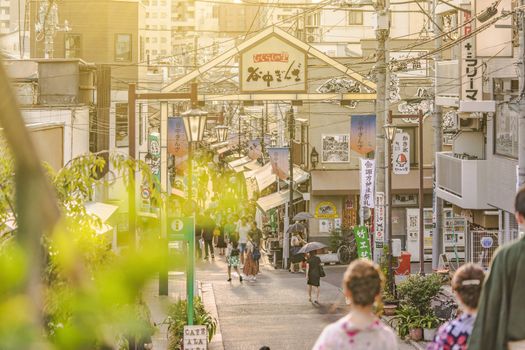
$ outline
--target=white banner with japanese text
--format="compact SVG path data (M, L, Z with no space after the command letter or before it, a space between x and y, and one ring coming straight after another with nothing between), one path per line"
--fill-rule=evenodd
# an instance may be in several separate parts
M306 92L307 88L307 72L306 53L302 50L294 46L283 39L275 36L273 36L247 49L241 53L240 76L240 89L242 93L261 92Z
M375 219L375 225L374 240L376 243L376 248L381 248L384 241L385 227L385 196L383 192L377 192L376 195ZM381 247L378 247L377 243L381 243Z
M360 207L374 208L375 196L374 192L375 188L375 160L370 159L366 159L360 158L360 173L361 177L360 186Z
M408 133L396 133L394 138L393 145L393 155L392 159L393 163L393 173L397 175L404 175L409 174L410 170L410 138Z

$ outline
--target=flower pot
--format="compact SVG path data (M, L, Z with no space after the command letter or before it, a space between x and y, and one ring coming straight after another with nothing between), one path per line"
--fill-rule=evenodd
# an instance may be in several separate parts
M397 308L397 305L395 304L385 304L383 308L385 317L386 316L394 316Z
M426 341L433 341L437 331L437 328L433 328L429 329L428 328L424 328L423 331L423 339Z
M411 328L409 331L409 335L411 340L418 341L422 340L423 336L423 329L421 328Z

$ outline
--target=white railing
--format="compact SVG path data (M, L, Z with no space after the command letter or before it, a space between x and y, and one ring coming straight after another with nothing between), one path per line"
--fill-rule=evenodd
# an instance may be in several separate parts
M437 153L437 162L436 166L437 176L437 185L438 187L461 197L462 195L462 176L463 178L462 160L454 157L452 153L445 152Z

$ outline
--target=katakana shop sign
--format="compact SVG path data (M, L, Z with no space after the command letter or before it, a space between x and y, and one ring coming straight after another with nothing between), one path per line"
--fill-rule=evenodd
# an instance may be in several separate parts
M482 99L482 75L481 60L477 60L475 45L475 37L464 40L461 44L461 58L462 56L461 65L461 100L475 101ZM463 36L467 36L470 35L473 29L471 19L471 12L464 11L461 16L463 24Z
M361 174L360 191L361 189L360 198L360 206L368 208L374 208L374 204L375 176L375 160L370 159L366 159L360 158L361 168Z
M356 226L354 229L354 236L356 241L358 257L360 258L364 258L372 260L371 247L370 249L369 234L367 226Z
M242 93L263 92L292 92L297 93L302 92L306 92L307 88L307 58L306 52L294 46L282 38L276 36L272 36L256 44L241 53L240 73L240 89Z
M393 164L393 173L397 175L404 175L409 174L410 170L410 139L408 133L396 133L394 138L393 147L393 156L392 160Z

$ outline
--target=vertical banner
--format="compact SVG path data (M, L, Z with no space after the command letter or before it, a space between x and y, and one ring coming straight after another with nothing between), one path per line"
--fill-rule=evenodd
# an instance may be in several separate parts
M374 201L375 179L375 160L370 159L366 159L360 158L360 173L361 177L360 186L360 206L368 208L374 208Z
M168 153L175 156L175 164L176 174L182 174L185 170L187 165L188 157L188 143L183 121L182 117L173 117L168 119Z
M272 169L272 173L278 176L282 180L287 180L289 173L289 148L270 148L268 151L269 156Z
M373 253L375 263L379 263L383 254L383 250L385 238L385 196L384 192L376 192L376 205L374 211L374 248Z
M461 82L461 92L460 99L462 100L475 101L482 99L482 73L481 60L477 60L476 46L476 35L461 42L461 68L460 72ZM460 27L463 26L461 32L462 36L467 36L471 34L473 30L473 22L468 23L471 20L472 16L470 11L462 11L460 17L461 22Z
M372 259L371 249L370 248L369 236L368 227L364 226L356 226L354 229L354 236L356 241L358 257L361 258Z
M350 137L351 143L351 150L352 150L362 155L365 155L369 153L374 151L376 146L376 115L351 115L351 133Z
M254 160L258 159L262 157L262 147L261 140L259 139L254 139L249 141L248 146L248 157L253 160Z
M149 163L152 173L159 183L160 181L160 134L155 132L148 135L148 151L151 156L151 162Z
M393 159L392 157L393 165L393 173L397 175L404 175L409 174L410 170L410 138L408 133L396 133L394 138L393 145Z

